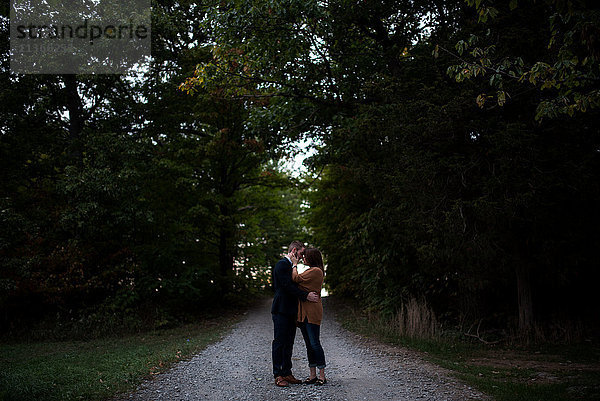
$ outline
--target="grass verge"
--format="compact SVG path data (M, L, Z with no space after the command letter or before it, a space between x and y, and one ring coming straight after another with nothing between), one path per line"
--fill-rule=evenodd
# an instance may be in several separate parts
M571 345L513 349L470 342L456 335L444 334L435 339L423 340L409 338L396 334L391 328L393 324L374 314L364 314L358 308L346 304L340 300L334 298L328 301L328 306L334 309L338 319L344 328L367 337L386 343L405 347L419 352L423 358L450 371L454 376L485 393L498 401L537 401L600 400L600 347L592 345Z
M165 370L175 362L188 358L219 339L241 316L230 315L182 327L114 338L109 338L86 341L32 342L0 344L0 400L7 401L34 400L38 401L55 400L103 400L120 393L133 390L142 380Z

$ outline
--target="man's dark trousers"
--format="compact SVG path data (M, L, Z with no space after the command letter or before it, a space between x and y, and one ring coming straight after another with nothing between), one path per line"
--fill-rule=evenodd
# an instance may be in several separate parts
M276 313L272 315L274 326L274 339L272 345L272 349L273 371L274 377L281 376L285 377L291 374L291 362L296 330L296 315L288 315Z
M277 263L273 270L273 283L275 292L271 310L274 326L274 339L272 345L273 373L275 377L281 376L284 377L291 374L292 362L291 360L296 331L296 324L298 309L298 299L303 301L307 299L308 292L300 290L297 285L292 280L292 264L288 259L284 258Z

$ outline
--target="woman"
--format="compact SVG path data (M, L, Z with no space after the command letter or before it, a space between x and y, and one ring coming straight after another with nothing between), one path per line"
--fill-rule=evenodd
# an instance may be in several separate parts
M325 376L324 369L326 365L325 360L324 352L319 340L320 332L320 326L323 314L323 309L320 297L318 302L299 301L298 314L298 322L306 345L310 371L310 377L303 382L307 384L323 385L327 382ZM324 276L323 260L320 251L315 248L307 248L304 253L305 264L309 266L307 270L300 274L298 274L296 265L299 259L293 260L292 280L299 284L299 288L309 292L314 291L320 294ZM319 375L317 378L316 369L319 368Z

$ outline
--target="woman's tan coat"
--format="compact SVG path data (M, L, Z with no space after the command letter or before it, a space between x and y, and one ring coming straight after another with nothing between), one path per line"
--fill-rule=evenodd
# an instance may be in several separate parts
M295 267L292 271L292 280L298 284L300 289L310 292L315 292L320 295L324 277L323 272L319 267L311 267L299 275ZM299 301L298 312L298 322L304 322L307 318L309 323L320 325L323 317L323 308L321 298L319 298L318 302Z

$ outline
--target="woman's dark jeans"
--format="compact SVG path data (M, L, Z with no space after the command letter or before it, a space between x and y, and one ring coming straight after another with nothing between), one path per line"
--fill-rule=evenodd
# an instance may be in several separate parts
M309 367L317 367L322 370L326 365L324 352L319 339L320 333L320 325L309 323L306 318L305 322L299 323L299 326L305 342L307 350L307 355L309 363Z

